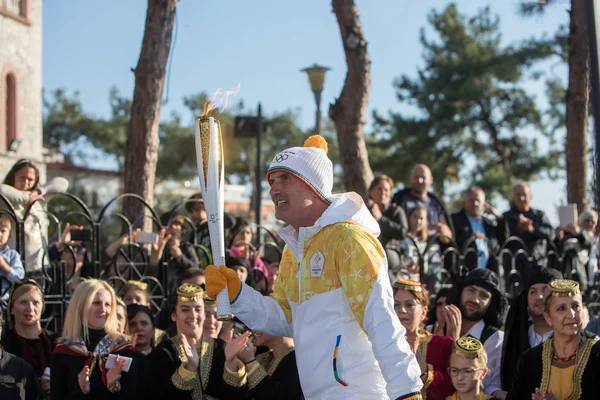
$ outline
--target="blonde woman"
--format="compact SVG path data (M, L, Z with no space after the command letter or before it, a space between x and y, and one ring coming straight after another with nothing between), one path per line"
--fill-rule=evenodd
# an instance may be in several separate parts
M51 371L51 390L53 399L67 398L72 399L98 399L115 398L132 399L138 396L137 382L140 369L139 360L134 358L127 373L123 369L126 359L119 359L119 356L133 358L135 353L129 337L118 333L117 308L117 299L114 291L108 283L101 280L89 279L82 282L74 292L67 310L62 337L58 340L54 353ZM108 355L117 355L114 368L107 368Z
M51 356L57 336L53 332L42 330L40 320L44 305L42 290L34 280L15 281L11 287L7 310L7 325L0 343L5 351L22 358L32 366L38 379L42 378L46 369L50 367ZM39 380L46 396L50 395L50 386L47 380Z

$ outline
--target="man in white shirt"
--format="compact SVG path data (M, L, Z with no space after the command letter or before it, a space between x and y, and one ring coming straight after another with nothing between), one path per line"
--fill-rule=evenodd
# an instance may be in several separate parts
M507 301L504 295L499 291L499 277L491 270L477 268L468 273L463 279L456 284L448 298L448 303L456 305L460 309L462 318L461 337L469 335L476 338L482 342L488 356L488 366L489 371L483 382L484 392L488 395L502 400L506 399L506 392L502 391L500 374L501 370L502 346L505 333L499 330L502 325L502 321L507 305Z
M527 350L540 344L552 336L552 327L547 324L543 316L544 308L543 295L548 283L556 279L562 279L561 273L555 269L544 268L532 271L529 281L524 289L514 301L508 312L505 327L506 334L502 354L501 380L504 391L510 388L519 357Z

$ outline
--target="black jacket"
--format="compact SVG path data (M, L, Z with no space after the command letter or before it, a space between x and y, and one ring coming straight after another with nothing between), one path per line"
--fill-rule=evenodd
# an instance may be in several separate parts
M295 352L293 351L283 357L273 371L265 371L262 365L249 376L249 388L252 399L259 400L298 400L303 398L296 362Z
M530 267L536 266L543 267L548 265L548 245L554 238L554 229L547 216L542 210L538 210L531 208L525 212L520 211L511 203L511 208L502 215L501 226L499 232L502 232L499 238L501 247L509 237L515 236L521 239L525 245L525 249L530 256L533 257L533 265L527 262L524 257L517 257L517 262L516 266L523 276L524 281L529 280L528 273ZM528 232L522 233L517 229L520 214L521 214L533 221L533 232ZM514 240L506 244L505 248L515 254L524 247L521 244Z
M152 352L149 357L152 370L152 394L149 398L158 400L177 399L192 399L200 393L219 399L245 399L246 387L242 385L234 385L224 380L225 356L224 349L225 343L219 339L204 338L200 347L204 350L200 356L200 361L198 369L198 377L189 383L189 387L184 389L176 387L173 381L173 375L182 364L182 358L186 360L179 337L164 339ZM192 382L197 383L195 387Z
M394 204L389 204L382 212L382 218L378 221L381 231L379 238L381 245L385 247L389 245L395 249L400 250L400 241L405 238L408 230L408 224L406 214L404 210L401 207Z
M5 351L0 346L0 399L5 400L37 400L43 398L43 392L38 379L35 375L33 368L24 360L10 353Z
M503 214L500 231L503 235L499 238L501 245L509 236L516 236L522 239L526 246L526 249L534 258L539 259L545 257L547 241L552 241L554 238L554 230L549 219L543 211L530 208L526 213L519 210L512 204L511 208ZM520 213L533 221L534 232L528 232L522 233L517 230ZM519 247L516 243L514 244L509 244L508 248Z

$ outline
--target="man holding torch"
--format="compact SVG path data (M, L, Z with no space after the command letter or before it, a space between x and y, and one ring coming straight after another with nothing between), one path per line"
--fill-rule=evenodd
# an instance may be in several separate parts
M223 266L207 268L207 294L213 298L226 287L233 313L250 328L277 336L294 337L298 369L305 399L421 399L420 390L428 374L421 374L421 369L405 338L405 331L395 314L392 291L387 272L387 258L377 238L381 230L357 193L332 194L333 166L327 155L327 142L319 135L308 138L303 147L294 147L283 151L275 156L267 173L271 196L276 208L276 218L289 224L279 232L286 244L280 265L280 273L271 297L266 297L240 281L236 272ZM247 378L252 381L252 369Z

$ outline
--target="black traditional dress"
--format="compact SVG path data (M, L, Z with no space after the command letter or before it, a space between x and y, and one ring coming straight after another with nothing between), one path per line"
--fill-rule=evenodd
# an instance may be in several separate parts
M34 339L23 338L13 329L6 329L0 342L5 351L22 358L30 364L34 368L36 376L40 378L43 374L46 367L50 367L52 353L54 349L57 337L55 333L43 330L38 337Z
M551 389L557 400L596 399L600 399L600 343L594 335L584 331L582 335L582 339L575 358L572 363L562 364L553 361L553 338L549 339L543 343L527 351L520 357L515 375L507 399L512 400L530 400L537 387L544 393ZM566 387L570 393L564 392Z
M259 355L255 358L259 365L250 370L248 376L248 386L252 399L259 400L299 400L303 398L296 362L295 352L293 347L287 352L276 359L270 351Z
M143 383L149 374L149 365L145 358L136 354L128 338L124 336L113 337L107 336L103 330L95 330L89 329L89 341L68 342L64 337L58 340L54 351L51 369L51 399L84 399L88 400L99 399L132 399L145 398L147 394L146 387ZM116 354L132 358L132 362L128 372L123 371L120 381L121 390L115 394L108 391L106 373L107 375L106 362L109 354ZM85 364L90 368L90 391L87 395L82 392L78 382L78 375L82 370Z
M239 363L241 368L236 372L225 370L225 354L224 350L225 342L219 339L203 338L199 345L198 350L200 360L197 373L193 373L184 368L188 361L180 338L176 336L163 340L160 344L149 356L152 370L152 398L159 400L176 399L192 399L196 400L205 399L244 399L246 392L246 372L243 364Z

